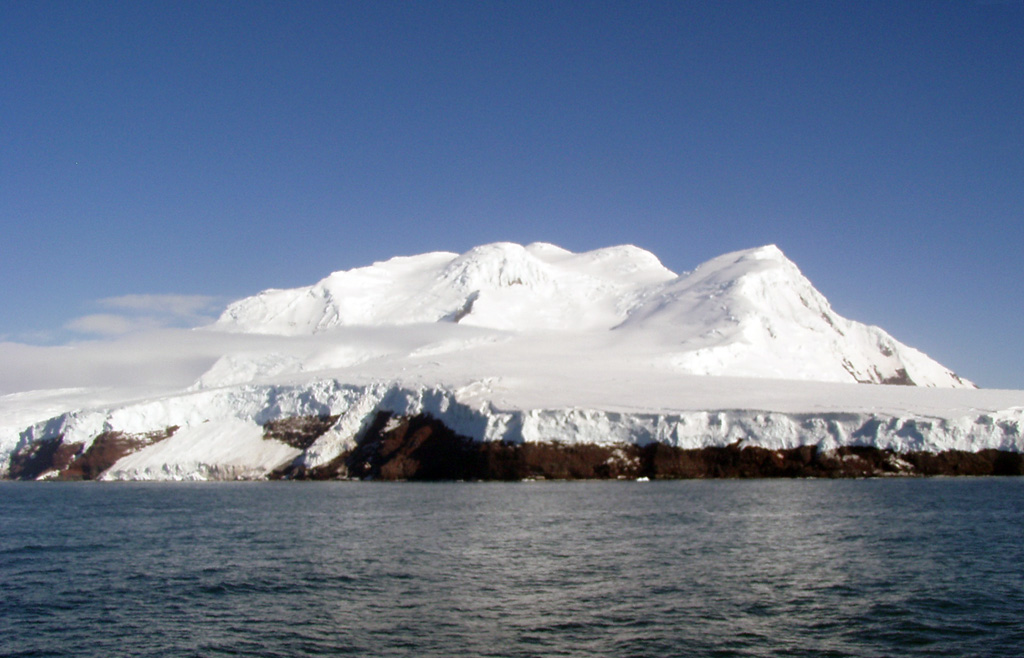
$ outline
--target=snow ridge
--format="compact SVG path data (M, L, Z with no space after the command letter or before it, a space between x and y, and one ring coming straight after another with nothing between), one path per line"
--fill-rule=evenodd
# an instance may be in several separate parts
M902 344L881 329L848 320L835 313L827 300L775 245L727 254L706 262L691 273L675 280L633 311L620 328L649 331L675 339L681 346L673 361L683 371L701 374L723 374L868 383L885 383L948 387L973 387L971 383L912 348Z
M420 323L456 322L499 329L589 329L620 321L636 289L674 277L653 255L633 247L614 247L577 255L544 242L523 246L506 242L479 246L461 255L443 252L396 258L367 267L333 273L313 286L291 290L270 290L230 305L213 327L223 331L291 335L320 333L344 325L404 325Z
M393 259L364 268L335 273L313 286L289 291L271 290L230 305L213 328L220 331L308 336L352 325L390 326L423 323L452 323L513 332L542 330L565 332L616 330L634 343L656 340L674 368L683 373L970 388L974 385L881 330L842 318L775 244L721 255L678 277L664 267L653 254L629 245L576 254L548 244L496 243L477 247L461 255L442 252Z

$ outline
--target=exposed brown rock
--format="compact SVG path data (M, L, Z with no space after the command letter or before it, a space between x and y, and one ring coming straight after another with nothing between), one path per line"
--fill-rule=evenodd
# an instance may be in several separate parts
M151 432L134 434L115 431L104 432L97 436L87 450L61 471L58 477L65 480L89 480L94 479L120 459L141 449L170 437L177 431L178 426L171 426L162 430Z
M996 450L898 453L866 446L847 446L823 453L811 445L787 450L774 450L737 443L726 447L683 449L663 444L601 446L590 444L480 442L453 432L439 420L425 414L397 419L387 412L379 412L359 439L356 448L323 465L308 469L297 462L269 474L270 479L487 480L561 479L636 479L807 477L851 477L961 475L1024 475L1024 454ZM12 454L8 477L27 481L48 473L60 479L94 479L122 457L171 436L178 428L173 427L140 435L109 431L97 436L86 451L81 443L64 443L63 436L34 441ZM305 416L268 422L264 427L264 438L277 440L305 450L337 421L338 416Z
M802 477L872 477L902 475L1024 475L1024 455L993 450L970 453L954 451L939 453L897 453L872 447L848 446L824 453L810 445L788 450L774 450L737 443L726 447L683 449L662 444L603 446L588 444L479 442L456 434L429 414L397 419L381 411L358 441L355 449L322 466L310 469L292 466L274 473L271 477L297 479L462 480L581 479L648 478L652 479Z
M50 471L60 471L67 467L80 453L82 449L82 443L64 443L63 435L51 438L34 441L23 446L14 452L11 456L9 471L9 478L20 480L32 480Z
M949 451L938 453L912 453L902 456L904 460L912 464L917 472L923 475L1024 475L1024 454L989 449L977 452Z
M390 414L380 411L346 462L349 477L391 480L420 479L428 480L451 479L466 479L474 470L471 463L476 442L456 434L439 421L427 415L419 415L404 420L393 427L389 427Z
M306 450L321 436L329 430L337 421L339 416L320 415L322 416L299 416L268 421L263 427L265 440L277 440L297 449Z
M121 458L173 435L178 427L172 426L158 431L135 434L113 431L103 432L95 438L89 448L83 451L83 443L65 443L63 435L26 444L12 455L9 471L9 479L32 480L51 472L50 477L63 480L90 480L97 477Z
M899 368L891 377L881 377L879 374L881 384L894 385L915 386L917 385L909 375L905 368ZM878 375L878 370L876 366L875 371Z

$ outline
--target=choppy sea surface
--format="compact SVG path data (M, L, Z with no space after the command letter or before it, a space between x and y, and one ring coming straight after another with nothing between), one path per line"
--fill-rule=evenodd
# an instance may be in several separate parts
M940 479L836 481L806 480L494 483L246 483L178 484L0 483L0 656L832 656L1019 656L1024 646L1024 478Z

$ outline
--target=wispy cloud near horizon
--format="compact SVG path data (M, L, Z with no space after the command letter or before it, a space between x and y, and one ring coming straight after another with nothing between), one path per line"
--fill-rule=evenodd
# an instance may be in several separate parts
M149 317L131 317L123 315L102 313L83 316L73 319L66 324L65 328L77 333L106 336L116 336L139 331L156 329L165 325L155 318Z
M212 323L227 301L217 297L200 295L154 294L131 294L95 300L96 305L113 312L96 313L77 317L66 323L64 328L76 333L100 336L116 336L164 328L191 328Z

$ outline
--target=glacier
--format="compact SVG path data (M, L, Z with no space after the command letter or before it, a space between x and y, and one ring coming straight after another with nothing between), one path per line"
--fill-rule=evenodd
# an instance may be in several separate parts
M785 450L808 445L825 452L845 446L867 446L898 453L995 450L1024 453L1024 391L983 390L882 330L841 317L776 245L723 254L680 276L665 268L652 253L627 245L576 254L547 243L496 243L461 253L440 252L403 257L333 274L307 288L266 291L230 304L214 324L193 330L175 344L176 351L206 355L201 372L183 386L80 388L16 392L0 397L0 468L5 475L47 450L71 460L113 444L134 446L102 470L100 480L255 479L291 464L315 469L355 449L359 437L382 411L399 418L426 414L473 441L603 446L660 444L685 449L740 445ZM270 421L300 417L331 418L331 426L308 445L287 445L263 431ZM32 474L38 480L66 475L58 465Z

